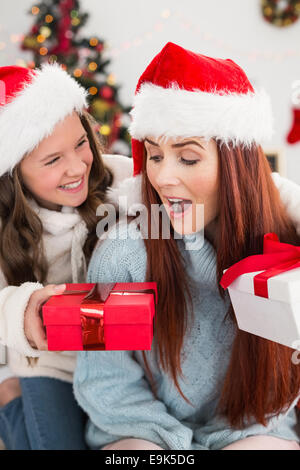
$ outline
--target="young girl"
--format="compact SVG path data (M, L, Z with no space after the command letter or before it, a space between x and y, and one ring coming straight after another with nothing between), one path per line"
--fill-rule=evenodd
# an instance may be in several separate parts
M268 98L264 93L255 91L240 67L230 60L215 59L193 53L169 42L153 60L140 78L134 103L132 125L134 170L136 187L142 181L142 201L147 209L148 233L144 234L146 224L136 222L136 230L140 229L140 238L131 236L130 224L119 222L113 236L106 239L95 250L89 267L88 282L128 282L157 281L159 290L154 342L151 351L131 351L79 352L74 381L75 397L90 417L87 430L87 443L94 449L179 449L299 449L295 406L299 398L300 386L300 369L291 362L292 350L238 329L228 294L218 285L224 270L244 257L262 252L263 234L276 231L281 241L300 245L300 239L281 202L260 143L271 132L271 116ZM171 224L171 238L162 236L162 226L159 239L151 238L151 207L160 203ZM299 188L294 184L291 215L299 221ZM204 205L204 222L195 216L199 206Z
M131 158L116 156L105 156L102 160L99 140L93 129L94 124L86 109L87 92L58 65L46 65L40 70L32 71L25 68L12 66L0 68L0 79L5 86L5 101L0 108L0 261L1 265L0 292L0 342L8 346L7 357L8 366L0 366L0 436L8 449L85 449L84 434L84 415L73 398L72 379L76 356L73 352L60 353L40 351L48 348L39 311L41 304L51 296L63 292L66 283L85 282L86 266L96 241L97 207L105 201L108 187L117 185L122 178L130 175L132 170Z

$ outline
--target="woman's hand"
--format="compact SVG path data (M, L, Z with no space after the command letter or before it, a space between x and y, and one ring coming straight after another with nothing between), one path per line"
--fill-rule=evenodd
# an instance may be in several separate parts
M55 295L59 295L63 293L66 287L66 284L56 285L52 284L40 289L33 292L29 300L24 316L24 329L25 335L31 347L35 348L39 350L48 350L47 340L41 314L41 307L51 296Z

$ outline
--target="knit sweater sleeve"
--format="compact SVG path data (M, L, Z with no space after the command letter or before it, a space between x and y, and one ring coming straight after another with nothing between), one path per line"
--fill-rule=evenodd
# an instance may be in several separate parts
M87 413L90 419L87 429L87 441L91 448L100 448L109 443L125 438L131 437L145 439L154 443L165 449L189 449L192 441L192 430L181 423L169 413L164 403L155 398L145 377L144 370L135 358L132 351L99 351L97 352L84 352L78 353L76 369L74 379L74 388L75 396L80 405ZM141 282L145 280L145 253L142 240L119 240L105 240L96 250L92 258L88 273L88 282Z
M43 285L37 282L26 282L19 286L5 286L4 283L0 293L0 344L1 344L13 349L23 355L31 357L37 357L44 353L43 352L31 347L25 335L24 326L24 314L31 295L37 290L43 288Z

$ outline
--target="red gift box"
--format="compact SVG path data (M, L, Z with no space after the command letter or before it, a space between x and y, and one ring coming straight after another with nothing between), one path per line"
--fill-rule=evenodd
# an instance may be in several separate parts
M152 282L143 283L79 284L68 284L65 292L61 295L52 296L42 307L43 320L47 331L48 351L110 350L151 350L153 335L153 324L155 313L155 304L157 300L157 292L156 283Z

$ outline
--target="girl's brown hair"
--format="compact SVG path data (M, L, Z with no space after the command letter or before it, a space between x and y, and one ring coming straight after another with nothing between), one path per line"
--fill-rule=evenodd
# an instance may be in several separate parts
M263 245L263 234L274 231L282 242L299 245L300 240L281 202L279 193L272 180L270 167L261 147L254 145L249 149L218 144L219 178L218 202L219 210L216 237L213 242L217 258L217 276L220 295L224 299L227 294L219 284L223 271L244 257L262 253ZM286 347L240 330L236 326L236 333L233 345L230 363L227 371L218 407L219 413L226 417L233 427L243 427L249 418L253 418L259 423L266 425L266 417L279 414L295 400L300 390L300 368L293 364L291 358L292 350ZM164 371L170 374L180 394L190 403L182 393L178 384L177 376L182 374L180 362L180 353L187 328L187 308L192 307L188 290L188 281L177 245L173 237L171 239L145 240L147 255L147 279L158 283L159 291L157 314L155 328L155 336L159 354L159 361ZM150 215L151 204L160 204L159 197L147 178L144 157L143 174L143 201ZM155 394L156 388L145 354L143 353L146 369ZM227 313L236 325L236 318L231 304ZM148 223L151 228L151 219L149 215Z
M41 221L29 204L29 199L34 197L21 180L20 165L16 165L11 176L7 173L0 177L0 263L2 271L8 284L17 286L27 281L44 283L47 277L48 266L44 253L42 242L43 227ZM97 206L105 201L105 194L107 187L111 185L113 177L109 169L104 164L101 157L102 151L102 146L95 130L95 122L90 114L84 111L80 117L81 122L87 133L89 142L93 155L93 161L89 178L89 186L87 199L77 209L88 228L88 235L83 249L88 263L97 240L96 225L99 219L96 215Z

